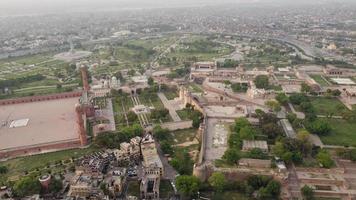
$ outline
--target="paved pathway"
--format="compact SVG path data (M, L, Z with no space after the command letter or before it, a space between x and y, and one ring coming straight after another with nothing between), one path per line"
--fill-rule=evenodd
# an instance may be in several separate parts
M301 112L299 112L295 110L293 105L290 103L288 103L289 106L292 112L297 115L297 118L302 119L306 118L305 117L305 114Z
M165 108L169 110L169 114L170 114L174 122L178 122L182 120L181 119L177 113L175 109L171 104L164 94L165 93L158 93L158 95L162 102Z

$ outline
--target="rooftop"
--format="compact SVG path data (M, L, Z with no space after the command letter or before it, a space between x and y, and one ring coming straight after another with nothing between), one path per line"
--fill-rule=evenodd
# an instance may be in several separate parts
M10 150L18 148L23 148L29 146L34 146L74 140L79 140L78 131L76 120L75 104L78 103L78 97L73 98L61 99L28 103L5 105L0 106L0 151L6 150Z

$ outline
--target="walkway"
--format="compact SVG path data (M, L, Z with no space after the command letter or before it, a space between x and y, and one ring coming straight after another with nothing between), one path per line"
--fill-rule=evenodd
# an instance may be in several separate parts
M178 122L182 120L181 119L177 113L175 108L174 108L166 97L164 93L158 93L158 95L163 104L165 108L169 110L169 113L174 122Z
M294 106L290 103L288 103L289 107L294 114L296 114L296 115L298 119L304 119L305 118L305 114L301 112L297 112L294 108Z

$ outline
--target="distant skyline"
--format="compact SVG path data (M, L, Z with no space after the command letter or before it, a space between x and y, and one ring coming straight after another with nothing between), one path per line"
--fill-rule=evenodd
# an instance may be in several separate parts
M354 2L354 0L297 0L299 1L291 0L0 0L0 15L17 15L40 14L72 12L100 11L111 10L146 8L158 8L173 7L198 6L224 4L253 4L260 5L269 4L273 5L276 4L298 4L309 3L307 4L330 2Z

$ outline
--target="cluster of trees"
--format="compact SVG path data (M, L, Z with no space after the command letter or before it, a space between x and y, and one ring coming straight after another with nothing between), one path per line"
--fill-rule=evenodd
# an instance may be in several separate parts
M225 59L224 62L220 63L222 62L218 62L217 65L218 67L229 68L233 68L239 65L239 62L235 60L231 59Z
M162 126L155 126L153 129L153 135L157 141L159 141L161 149L162 150L164 154L168 154L172 155L174 152L174 148L173 150L172 146L170 142L172 139L171 135L168 129L164 129L160 127Z
M46 77L40 74L36 74L34 75L30 75L17 78L13 79L4 80L0 80L0 88L1 90L5 88L15 87L19 87L22 84L38 81L44 80Z
M231 90L232 88L233 92L246 92L248 89L248 85L245 83L232 83L231 86Z
M116 132L112 132L102 133L98 135L95 139L94 144L100 147L109 148L117 148L121 142L127 142L132 138L137 136L141 136L143 132L143 130L140 125L136 124L134 124L134 125L122 128L120 131Z
M198 39L200 40L195 40L191 42L184 42L183 45L190 47L188 48L183 50L184 52L191 53L216 53L219 51L215 48L221 46L220 44L206 39Z
M274 142L274 140L283 135L283 131L279 125L278 124L279 119L278 119L276 115L272 113L266 113L261 110L256 110L256 114L258 119L259 119L261 130L263 135L267 136L268 139L272 142Z
M168 77L173 79L174 78L182 78L189 74L190 72L190 68L188 67L181 67L183 68L179 68L172 71L168 76Z
M8 168L5 166L0 166L0 174L6 174L8 172Z
M296 139L290 138L283 138L276 142L273 148L273 153L287 163L301 164L305 158L316 158L321 167L329 168L334 166L334 162L330 155L328 151L320 149L314 146L309 142L309 138L310 134L307 130L302 130L298 132Z
M279 199L280 194L281 190L281 184L277 181L273 180L271 177L259 175L254 175L247 178L247 180L241 182L239 181L229 182L226 178L224 174L220 172L214 172L208 180L207 184L201 183L197 177L193 176L189 176L185 175L177 177L176 184L178 191L186 197L195 197L199 190L209 190L213 189L215 192L220 193L227 190L231 190L238 191L245 194L250 197L255 193L258 200L266 200Z
M327 89L326 94L328 96L332 96L336 97L341 95L341 91L337 89L333 90L331 89Z
M61 191L63 187L63 183L61 179L59 179L52 177L51 181L47 190L42 189L40 182L38 181L38 177L30 175L22 178L14 183L13 188L12 186L14 196L22 198L23 197L35 194L55 194Z
M269 109L275 112L277 112L281 111L281 106L279 102L274 100L268 100L270 101L266 101L265 104Z
M181 151L175 151L172 159L170 162L171 166L180 174L183 175L191 175L193 170L194 161L192 160L188 151L184 150L183 151L179 150Z
M266 75L259 75L255 78L254 82L257 88L262 89L268 89L270 85L269 84L269 77Z
M195 110L193 105L189 104L187 104L185 110L188 114L188 118L192 120L193 122L193 127L195 128L199 128L200 124L201 123L203 119L203 115L199 111Z
M153 129L153 135L157 141L159 141L161 149L162 150L164 154L168 154L172 155L172 159L170 162L171 165L179 174L184 175L191 175L193 170L193 167L194 163L189 154L189 152L185 151L177 150L176 152L172 145L171 140L172 142L173 138L168 129L164 129L159 126L155 126Z
M311 156L313 148L312 144L308 141L309 133L309 132L303 130L299 132L296 139L292 138L282 138L278 141L275 144L273 148L273 153L284 161L284 162L289 163L301 164L303 162L303 158Z
M305 127L312 133L322 135L329 134L332 130L330 125L326 120L320 119L317 118L315 109L308 97L303 94L302 94L296 93L298 94L292 94L289 98L290 102L295 105L298 105L300 108L305 114L306 118L303 123L304 123ZM290 116L291 118L289 119L294 120L296 120ZM291 123L295 123L295 121L291 121Z
M304 199L307 200L313 200L315 199L314 194L314 189L308 186L309 185L305 185L301 188L301 192L302 194Z
M131 51L129 51L122 49L118 48L117 50L117 54L119 55L123 55L132 59L137 60L139 61L148 59L156 53L156 51L151 48L145 48L142 46L137 45L133 44L124 44L123 46L129 49L134 50L132 54Z
M228 139L228 148L225 152L222 158L229 164L237 164L237 161L241 158L241 154L240 150L242 145L242 140L246 139L251 140L255 139L256 132L255 130L250 123L246 118L241 117L236 119L234 124L232 127L232 132L230 135Z
M335 165L334 161L331 157L331 156L328 151L324 150L319 150L318 154L316 156L317 160L321 166L322 167L326 168L330 168L334 166Z
M161 108L159 109L155 109L151 111L151 118L155 120L164 120L168 118L169 114L169 110L165 108Z
M284 93L278 93L275 98L280 104L285 106L286 105L287 105L289 101L289 97Z

